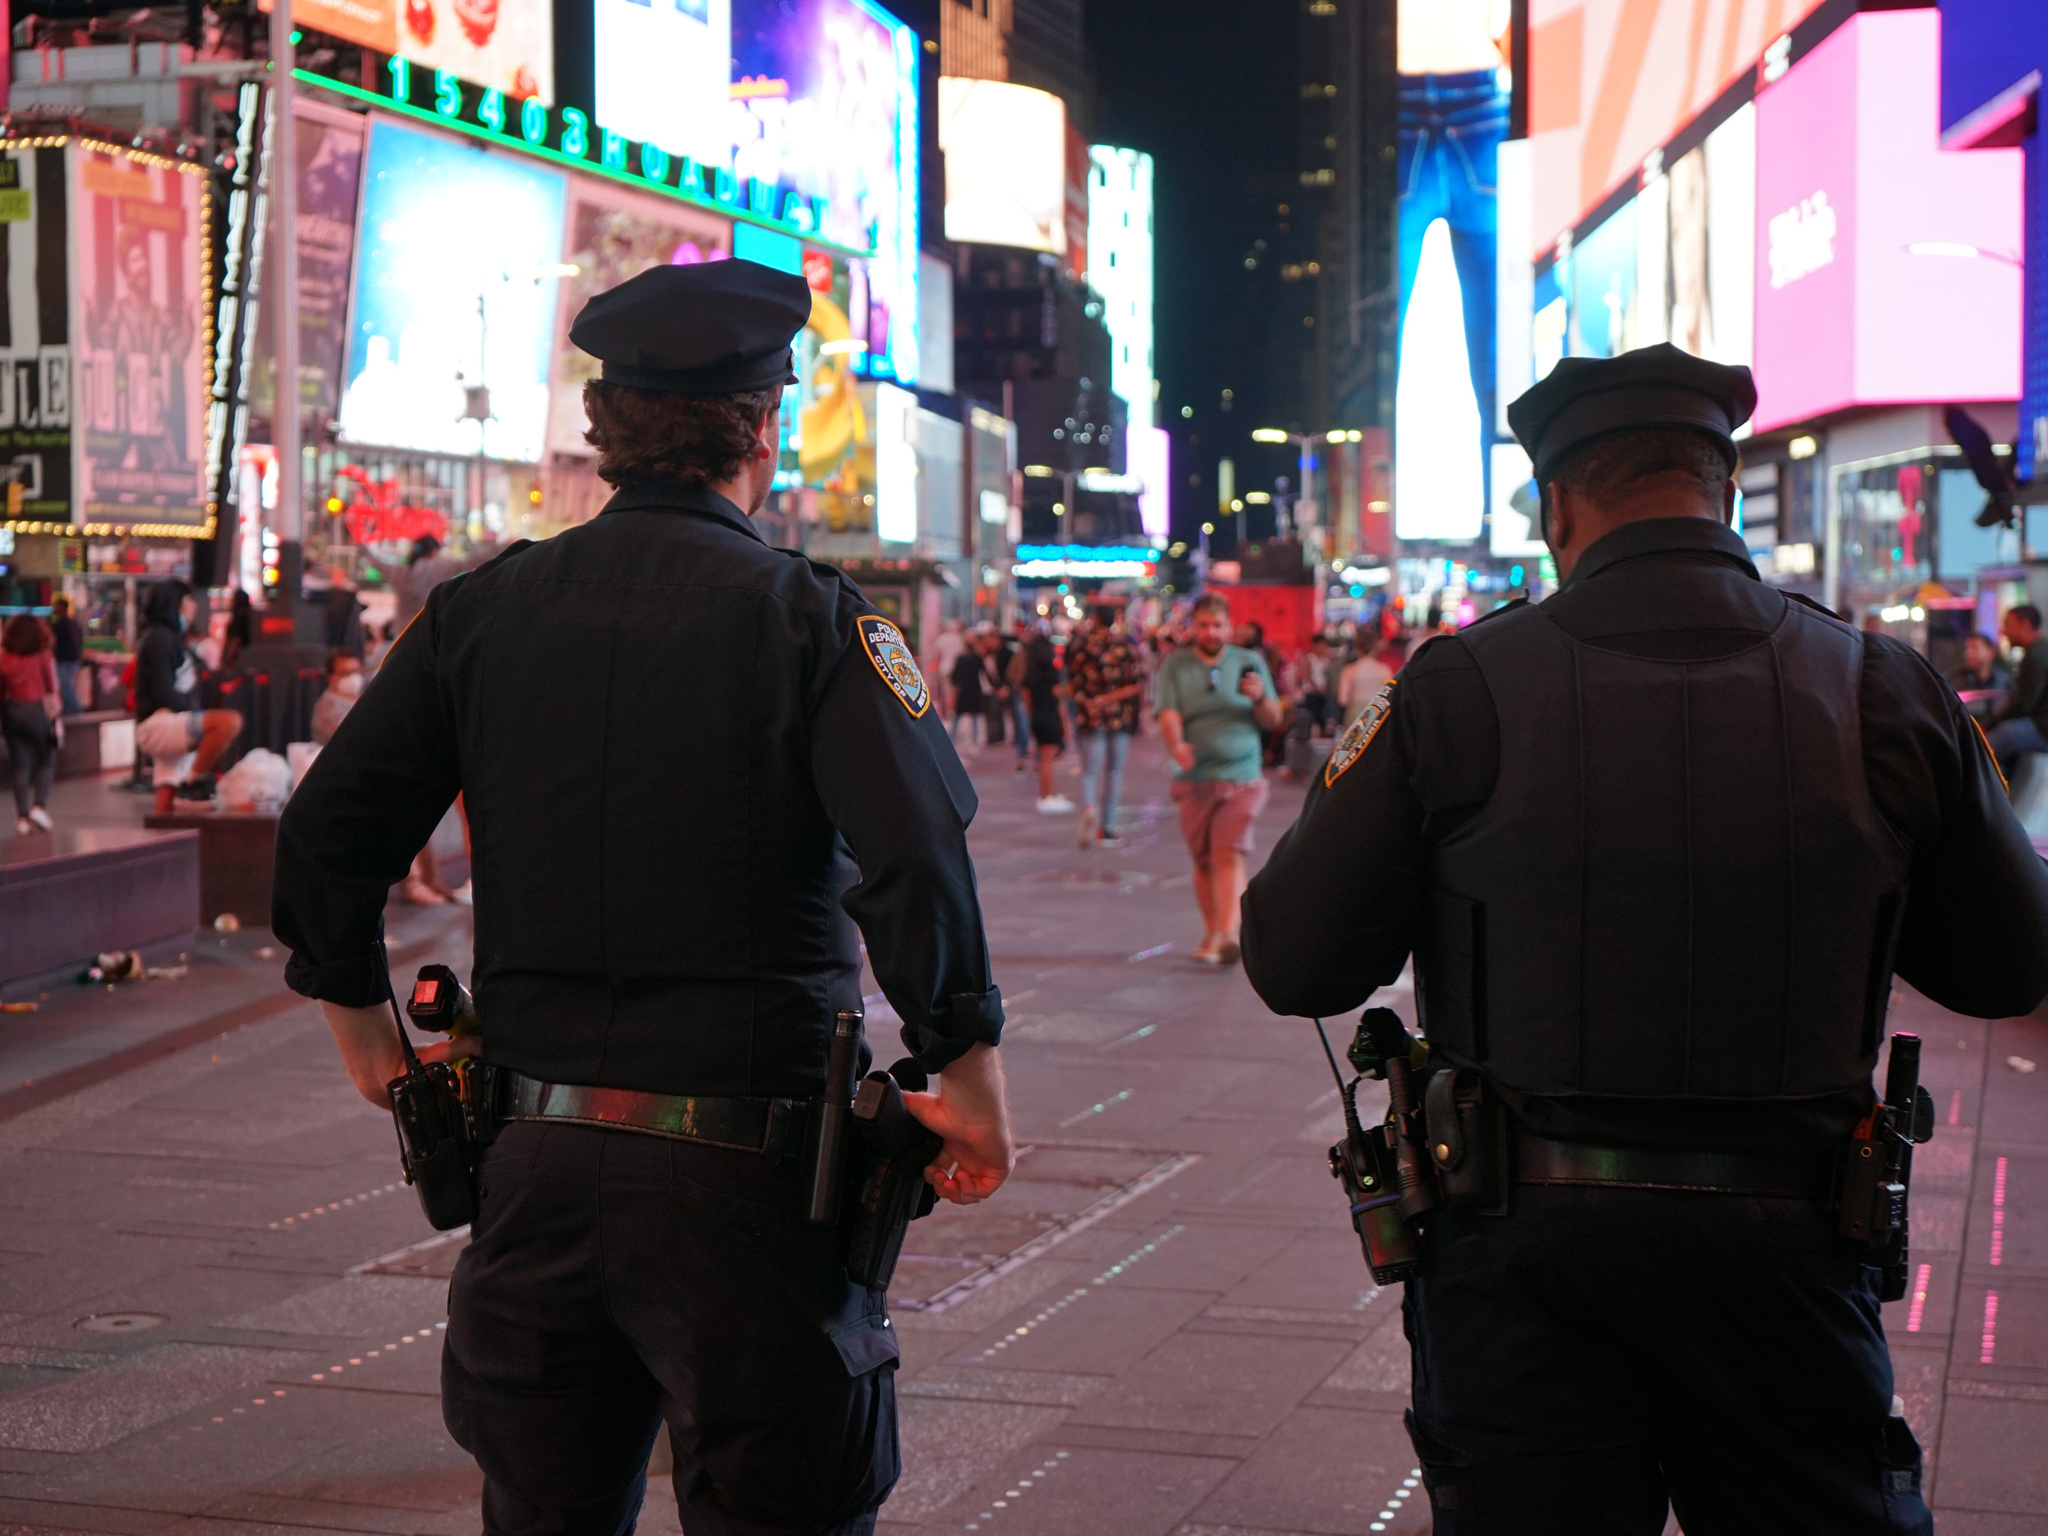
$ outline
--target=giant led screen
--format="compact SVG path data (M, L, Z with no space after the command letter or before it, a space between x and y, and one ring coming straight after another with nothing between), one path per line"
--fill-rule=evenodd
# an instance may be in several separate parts
M728 119L733 174L826 200L819 236L840 246L874 252L866 264L867 345L860 371L913 384L918 376L917 298L918 220L918 38L888 12L863 0L731 0L732 73Z
M593 0L595 104L599 121L615 132L709 164L724 164L730 154L731 0Z
M387 54L398 54L431 69L442 69L512 97L554 100L553 7L547 0L292 0L293 22ZM679 0L685 8L704 0Z
M554 323L564 248L565 178L515 155L484 152L468 143L378 118L373 125L366 164L347 371L340 409L340 433L347 442L538 463L545 447Z

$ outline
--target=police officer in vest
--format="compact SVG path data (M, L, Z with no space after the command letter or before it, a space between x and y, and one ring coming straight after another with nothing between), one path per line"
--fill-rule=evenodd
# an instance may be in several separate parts
M2026 1014L2048 993L2048 875L2010 811L1991 755L1953 693L1920 654L1764 584L1733 528L1735 433L1756 404L1751 375L1658 345L1608 360L1567 359L1509 410L1533 462L1561 587L1541 604L1517 603L1422 649L1338 748L1243 903L1246 974L1276 1013L1323 1017L1354 1009L1416 961L1416 1004L1432 1057L1504 1114L1455 1117L1458 1127L1496 1125L1506 1158L1492 1214L1441 1206L1423 1219L1423 1270L1403 1301L1413 1358L1412 1436L1441 1532L1657 1536L1670 1502L1689 1536L1932 1530L1919 1490L1920 1450L1895 1404L1868 1247L1841 1232L1830 1204L1835 1155L1869 1111L1894 972L1942 1006L1979 1018Z
M446 1423L484 1471L483 1528L494 1536L614 1536L633 1528L658 1427L669 1425L682 1527L693 1536L867 1533L899 1473L893 1370L898 1353L882 1293L849 1282L845 1232L805 1219L801 1104L821 1094L836 1015L862 1006L860 944L932 1089L908 1100L946 1145L926 1174L943 1198L970 1203L994 1192L1014 1161L997 1050L1002 1019L964 834L977 801L901 634L837 570L768 546L751 526L777 470L782 393L812 296L803 278L733 260L653 269L589 301L570 336L604 366L585 394L599 473L618 490L595 519L542 544L524 543L437 588L292 799L279 827L274 926L291 950L288 983L321 1002L355 1085L377 1105L403 1067L375 949L385 899L459 791L473 838L475 981L483 1057L498 1074L506 1122L480 1163L480 1210L452 1282L442 1384Z

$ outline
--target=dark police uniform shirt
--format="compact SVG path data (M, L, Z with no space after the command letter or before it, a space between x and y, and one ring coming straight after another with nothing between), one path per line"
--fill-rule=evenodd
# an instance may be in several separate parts
M1910 648L1804 609L1759 581L1740 537L1715 521L1678 518L1632 523L1595 542L1560 591L1534 610L1523 604L1421 649L1382 698L1382 726L1347 763L1345 742L1244 900L1247 976L1276 1013L1328 1017L1359 1007L1417 952L1422 1020L1448 1058L1484 1071L1526 1129L1564 1141L1791 1153L1844 1137L1867 1107L1890 967L1938 1003L1983 1018L2027 1013L2048 990L2048 876L2014 817L1983 739L1941 677ZM1502 651L1547 647L1567 655L1553 730L1519 698L1495 698L1481 660L1500 678ZM1468 992L1435 1000L1458 1030L1435 1027L1425 957L1457 958L1478 955ZM1483 913L1439 888L1447 880L1490 886L1501 912ZM1753 1021L1769 1051L1727 1052L1713 1033L1740 1036ZM1728 688L1716 665L1762 668L1761 687ZM1619 739L1637 714L1633 755L1602 749L1593 728ZM1512 944L1503 935L1542 929L1566 936L1556 945ZM1504 1039L1503 1018L1553 1040ZM1516 816L1523 831L1511 840L1487 834ZM1467 1025L1492 1012L1492 1040ZM1840 907L1869 905L1831 931ZM1709 824L1732 806L1757 813Z
M861 1005L858 922L878 984L903 1020L905 1045L932 1071L1000 1034L1001 1019L965 836L977 799L913 666L889 668L891 627L838 571L766 545L737 506L710 491L665 482L617 494L596 519L542 544L524 544L436 588L288 804L279 828L273 927L292 950L286 981L305 996L365 1007L385 997L371 951L388 894L460 790L469 824L476 895L474 980L488 1060L541 1080L715 1096L806 1097L821 1085L833 1013Z

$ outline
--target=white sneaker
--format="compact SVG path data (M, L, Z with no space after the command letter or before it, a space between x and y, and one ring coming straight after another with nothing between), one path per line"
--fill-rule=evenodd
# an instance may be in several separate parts
M54 831L54 824L46 809L39 805L31 808L28 814L29 818L36 826L45 831Z
M1039 798L1036 803L1038 812L1047 815L1062 815L1070 813L1075 809L1072 802L1063 795L1056 793L1050 796Z

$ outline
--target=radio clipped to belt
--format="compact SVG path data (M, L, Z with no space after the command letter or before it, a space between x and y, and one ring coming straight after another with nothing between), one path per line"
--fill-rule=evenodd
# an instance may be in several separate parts
M1441 1204L1480 1214L1505 1213L1512 1186L1504 1110L1475 1071L1443 1068L1425 1075L1418 1094L1417 1069L1427 1060L1426 1047L1412 1037L1392 1009L1366 1010L1346 1055L1358 1075L1346 1082L1319 1019L1316 1026L1343 1100L1347 1133L1329 1152L1332 1175L1342 1182L1369 1269L1377 1285L1392 1285L1418 1276L1423 1266L1420 1220ZM1362 1126L1355 1103L1359 1083L1368 1078L1387 1082L1390 1108L1384 1121L1369 1128Z
M488 1068L473 1060L423 1063L411 1044L390 979L385 948L380 939L374 951L389 994L394 1024L407 1071L387 1085L397 1132L404 1180L415 1188L429 1224L442 1232L472 1222L477 1210L476 1168L491 1129L488 1123ZM405 1010L421 1028L454 1034L474 1033L476 1016L470 996L445 965L423 967Z
M1935 1106L1927 1090L1918 1083L1921 1039L1907 1032L1891 1037L1885 1096L1858 1125L1842 1152L1837 1183L1838 1230L1876 1251L1872 1261L1881 1271L1879 1301L1896 1301L1905 1297L1908 1269L1908 1204L1913 1148L1933 1138Z

